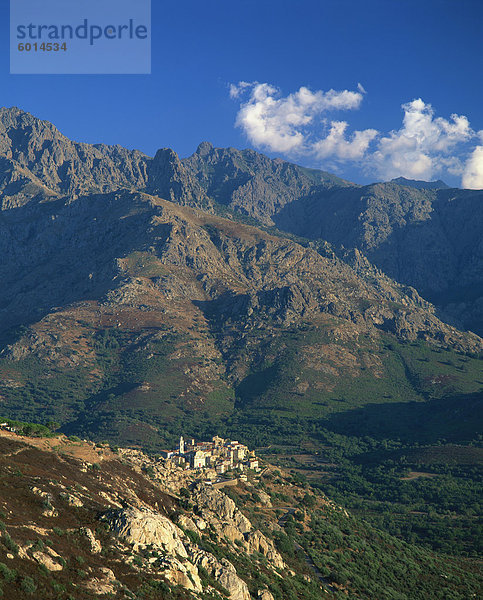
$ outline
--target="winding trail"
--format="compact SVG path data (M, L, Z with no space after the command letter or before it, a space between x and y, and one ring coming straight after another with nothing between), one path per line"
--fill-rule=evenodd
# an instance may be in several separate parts
M324 577L313 560L310 556L301 545L294 541L294 546L296 550L301 551L304 555L305 560L306 564L310 567L326 590L328 590L336 594L338 590L332 586L330 582ZM283 527L287 520L289 516L295 514L295 508L290 507L285 509L287 512L280 517L278 521L279 526Z

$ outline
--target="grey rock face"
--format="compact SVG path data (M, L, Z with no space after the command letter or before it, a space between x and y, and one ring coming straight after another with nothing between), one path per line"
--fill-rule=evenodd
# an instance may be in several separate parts
M144 510L130 508L111 512L106 515L105 519L109 524L112 530L127 542L134 545L135 547L152 545L175 557L179 556L183 558L187 558L188 554L182 539L184 536L183 532L170 520L162 515L146 509Z
M1 108L0 113L0 201L2 210L6 211L23 206L32 201L43 202L66 196L71 201L83 195L105 193L123 189L145 191L177 203L213 212L222 204L233 211L300 236L325 240L346 248L358 248L376 265L395 280L410 285L465 327L481 333L483 329L482 295L483 291L483 192L450 189L442 182L415 182L401 178L388 183L357 187L325 172L303 168L278 159L273 160L252 150L219 149L204 141L192 156L181 160L171 149L161 149L151 158L138 151L115 146L72 142L52 125L16 108Z

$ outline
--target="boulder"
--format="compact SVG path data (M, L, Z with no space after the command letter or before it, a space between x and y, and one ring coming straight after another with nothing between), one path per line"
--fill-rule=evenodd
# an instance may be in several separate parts
M180 585L186 589L191 591L200 592L203 590L197 567L188 561L182 562L176 558L170 557L163 560L160 569L164 577L174 585Z
M264 536L260 531L256 530L248 533L245 538L247 542L249 553L258 552L264 555L272 564L276 568L283 569L285 568L285 564L280 554L276 549L272 541Z
M214 575L222 586L226 588L230 594L230 600L251 600L247 584L238 576L234 567L227 559L221 559L221 570Z
M99 541L95 537L91 529L87 528L88 527L84 527L80 529L80 533L86 537L87 539L92 553L96 554L101 553L102 547Z
M37 551L32 553L32 556L37 563L46 567L50 571L60 571L64 568L60 563L55 560L55 558L44 552Z
M223 526L222 533L225 538L232 542L239 541L245 541L244 536L238 528L231 525L227 524Z
M264 506L268 507L268 508L272 507L271 499L269 495L265 492L261 490L260 489L257 493L260 499L260 503Z
M99 576L91 579L84 584L84 586L87 590L96 594L96 596L107 595L114 595L117 591L118 584L112 570L108 568L103 567L99 569Z
M243 534L248 532L253 528L250 522L238 509L233 500L221 491L215 488L201 484L195 490L193 494L193 499L200 509L205 520L213 524L216 529L222 534L224 525L230 525L236 528Z
M126 508L126 509L111 511L103 517L108 523L111 529L127 542L133 544L134 547L151 545L173 556L187 558L187 552L182 540L185 536L181 530L165 516L147 509Z
M191 561L198 567L202 567L222 585L229 593L230 600L251 600L247 584L237 575L235 567L225 558L220 561L210 554L206 552L193 547L191 553Z
M77 507L83 507L83 502L77 497L67 492L62 492L58 495L70 506Z

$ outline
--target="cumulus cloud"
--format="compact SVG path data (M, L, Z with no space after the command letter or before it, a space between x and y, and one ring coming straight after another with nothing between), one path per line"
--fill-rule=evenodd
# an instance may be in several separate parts
M315 154L319 159L330 158L335 158L339 160L353 160L360 159L366 154L369 144L378 134L377 130L369 129L362 131L357 131L353 133L350 139L346 139L346 130L349 124L344 121L331 121L330 130L327 136L319 140L313 144L313 149Z
M352 162L366 173L371 173L385 179L401 176L417 179L430 179L442 173L462 176L463 187L483 187L483 145L469 148L471 141L478 135L483 139L483 132L476 134L472 129L466 116L453 114L447 119L435 116L435 111L431 105L418 98L402 105L403 119L401 127L386 134L371 128L350 132L350 124L345 120L329 119L328 114L335 111L359 109L366 91L361 83L357 84L357 91L341 90L313 91L303 86L295 92L283 97L278 88L268 83L242 82L230 86L230 96L241 103L235 124L242 129L254 146L294 157L306 156L319 161L322 168Z
M242 128L252 143L259 147L263 147L273 151L285 153L298 152L311 152L313 143L308 128L317 116L332 110L347 110L359 108L362 98L362 93L346 90L340 91L330 90L326 92L320 90L313 92L306 87L301 87L298 91L281 98L279 90L275 87L267 83L253 83L241 82L236 85L231 85L230 94L232 98L238 98L247 92L248 96L247 101L243 102L237 116L236 125Z
M469 189L483 189L483 146L477 146L472 153L465 166L462 179L462 187Z
M419 98L402 105L404 113L403 125L399 130L390 132L387 136L379 138L377 149L372 158L378 174L386 178L402 176L419 179L429 179L446 168L453 172L462 172L458 160L450 155L456 145L471 139L474 135L467 118L456 114L451 115L451 121L440 117L435 118L433 107Z

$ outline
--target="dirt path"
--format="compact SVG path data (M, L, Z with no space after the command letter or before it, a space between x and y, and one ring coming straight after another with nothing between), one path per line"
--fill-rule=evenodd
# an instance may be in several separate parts
M44 450L56 450L85 462L96 463L117 458L117 455L108 448L102 448L96 447L94 443L85 441L77 442L71 440L63 434L52 438L40 438L17 435L16 433L0 429L0 436L12 440L26 444L26 446L35 447ZM11 456L27 449L23 447L9 454Z
M322 574L308 553L298 543L294 542L295 548L303 553L305 558L306 563L313 571L319 580L325 588L334 593L337 593L338 590L332 586L329 582Z
M326 578L322 574L310 556L301 545L294 541L294 546L297 550L303 552L306 564L310 567L317 577L323 586L323 587L335 594L338 590L332 586ZM295 508L291 507L284 508L287 512L280 517L278 521L279 526L283 527L285 524L289 516L295 514Z

